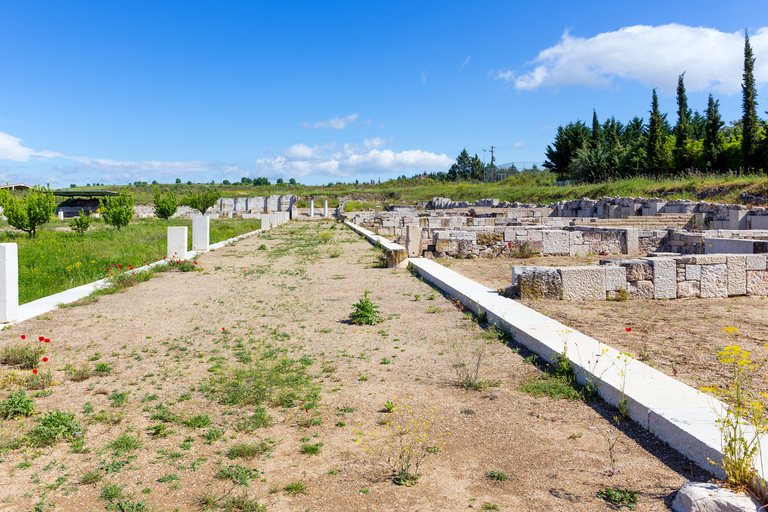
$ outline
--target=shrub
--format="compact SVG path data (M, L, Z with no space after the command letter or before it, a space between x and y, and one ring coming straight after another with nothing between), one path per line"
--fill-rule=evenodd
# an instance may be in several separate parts
M74 414L68 413L64 413L58 410L50 412L38 419L40 424L33 428L29 435L30 444L33 446L50 446L63 439L69 440L84 435L84 427L74 419Z
M487 473L486 476L491 479L497 481L505 481L509 480L508 474L504 471L498 470L492 470Z
M0 362L7 365L13 366L17 366L22 369L32 369L37 368L44 350L36 347L33 342L26 342L4 347L0 356Z
M75 232L81 237L83 237L85 233L93 223L93 219L90 214L86 214L84 210L80 210L78 216L70 220L69 225L71 229Z
M51 385L52 379L52 373L50 369L44 371L40 371L36 373L32 372L28 373L25 378L24 381L25 386L29 389L40 390L44 389Z
M217 189L205 189L196 194L192 193L187 194L181 201L181 204L188 206L200 212L201 215L205 215L206 211L211 207L215 205L221 197L221 192Z
M349 317L351 323L358 325L374 325L383 321L383 318L378 314L379 310L378 306L373 303L368 297L369 291L365 291L364 297L360 299L358 303L354 304L352 308L352 312Z
M115 227L119 230L123 227L128 225L133 216L133 197L131 193L127 191L123 191L117 196L109 196L99 199L100 205L99 212L108 225Z
M65 372L69 379L76 382L80 382L86 380L92 376L92 370L88 364L84 363L79 367L75 367L68 363L65 367Z
M25 390L21 389L16 393L12 393L8 398L0 403L0 419L9 420L21 416L29 416L33 414L35 407L34 401L26 396Z
M107 445L107 448L112 449L115 456L119 456L126 452L135 450L141 447L141 444L138 438L125 433L118 435L118 437Z
M7 189L0 190L0 203L9 224L15 228L27 232L30 238L35 238L36 230L39 226L48 222L56 207L54 197L50 190L39 186L33 186L26 195L19 197L15 196Z
M161 191L156 187L153 188L154 213L157 217L166 221L176 213L178 208L178 201L176 196L171 190Z

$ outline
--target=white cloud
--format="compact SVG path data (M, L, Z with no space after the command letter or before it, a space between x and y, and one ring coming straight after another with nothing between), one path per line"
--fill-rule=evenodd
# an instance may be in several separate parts
M344 118L336 117L325 121L321 121L312 123L304 122L299 125L303 128L317 129L320 128L329 128L337 130L344 129L348 125L354 122L359 116L359 114L355 113Z
M0 132L0 159L21 162L27 162L31 156L36 153L33 149L23 147L20 143L22 139L17 138L3 132Z
M425 70L421 72L421 78L422 82L426 83L427 81L427 71Z
M471 56L467 56L467 57L463 63L461 64L461 68L463 68L470 60Z
M398 175L403 173L442 170L449 168L453 161L444 154L437 154L420 150L408 150L400 152L380 148L389 141L382 138L365 139L361 147L353 143L343 144L344 151L331 151L332 145L310 147L300 144L292 147L307 148L303 152L292 150L283 151L280 156L272 158L261 158L256 161L256 175L303 178L309 176L322 176L345 178L362 174Z
M674 91L678 75L684 72L686 88L691 91L704 91L711 90L724 94L740 93L742 76L744 36L743 32L727 33L704 27L691 27L678 24L660 26L633 26L599 34L591 38L574 37L566 30L559 43L542 51L531 63L535 69L519 75L509 70L496 72L494 78L512 82L517 90L531 90L544 86L582 85L592 87L610 86L616 78L638 81L649 87L658 87L668 93ZM768 82L768 27L762 27L749 37L756 60L755 77L758 88Z

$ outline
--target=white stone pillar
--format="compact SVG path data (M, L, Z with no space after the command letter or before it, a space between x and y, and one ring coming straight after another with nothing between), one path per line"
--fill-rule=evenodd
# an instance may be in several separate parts
M62 221L64 220L64 214L63 210L59 210L58 213L58 219Z
M18 318L19 301L18 294L18 251L16 243L2 243L0 246L0 323L6 323L14 321Z
M167 258L172 259L186 259L187 249L188 229L185 225L178 227L167 227Z
M309 214L310 218L314 217L314 200L310 200L310 212Z
M328 217L328 201L326 200L324 200L324 204L323 217Z
M209 250L210 240L209 231L210 233L210 218L207 216L196 216L192 218L192 249L195 251L202 251L206 252Z
M231 219L233 218L233 213L234 212L230 211L228 213L228 218Z

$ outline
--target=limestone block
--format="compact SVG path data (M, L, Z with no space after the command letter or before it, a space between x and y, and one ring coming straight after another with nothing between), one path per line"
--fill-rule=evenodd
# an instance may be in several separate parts
M167 227L167 258L172 259L186 259L187 249L187 238L188 228L184 226Z
M626 268L626 276L628 281L650 281L653 277L653 271L650 262L647 260L634 259L636 260L625 260L620 265Z
M557 269L542 267L533 267L533 270L522 273L518 278L517 282L518 292L521 297L529 298L552 299L559 299L563 296L562 279L560 274Z
M756 254L754 255L745 255L746 269L747 271L754 270L766 270L766 256L762 254Z
M456 253L458 250L458 240L453 240L439 239L435 241L435 251L445 253Z
M17 320L19 316L18 279L18 249L16 243L2 243L0 246L0 323L7 323Z
M759 502L746 493L737 493L731 490L720 487L712 483L693 482L689 481L683 484L672 503L672 509L676 512L756 512L762 509Z
M700 281L683 281L677 283L677 298L683 298L698 297L700 294Z
M747 278L746 291L747 295L762 296L768 296L768 271L748 271L746 272Z
M653 270L654 299L675 299L677 295L676 263L674 259L670 258L651 258L651 263Z
M635 282L629 281L627 284L627 290L631 299L649 299L654 298L654 285L652 281L648 280L633 281Z
M685 264L701 265L722 264L726 263L726 255L688 255L681 258L681 262Z
M685 267L685 280L690 281L699 281L701 278L701 266L697 265L687 264Z
M409 257L418 257L421 252L421 228L416 225L408 225L406 228L406 238L405 245Z
M210 230L210 216L196 216L192 218L192 249L195 251L209 251L210 238L209 234Z
M528 232L528 236L529 240L535 242L542 242L543 240L542 230L532 230Z
M626 290L627 286L626 271L626 267L616 266L605 266L606 291L617 291L620 289Z
M482 245L491 245L497 242L502 242L504 238L503 234L499 233L491 232L477 232L477 244Z
M727 297L728 293L727 278L727 266L724 264L715 264L713 265L703 265L701 268L701 297L706 298L718 298Z
M705 247L705 254L753 254L755 241L751 240L714 238L710 238L706 240Z
M570 237L568 232L560 230L544 230L542 233L542 237L543 251L544 255L570 255Z
M583 267L565 267L557 269L562 279L563 293L563 299L568 300L605 300L606 280L605 267L597 266L585 266Z
M728 296L746 295L746 262L744 256L735 255L727 256L727 284Z

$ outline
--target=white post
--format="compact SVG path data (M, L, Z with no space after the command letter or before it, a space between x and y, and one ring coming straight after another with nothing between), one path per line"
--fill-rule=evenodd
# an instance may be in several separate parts
M192 249L195 251L202 251L207 252L209 249L210 239L209 235L210 229L210 217L206 216L196 216L192 218Z
M167 227L167 258L172 259L186 259L187 249L187 235L188 229L185 225L181 227Z
M233 218L233 213L234 212L230 211L228 213L228 218L231 219Z
M0 246L0 323L6 323L14 321L18 318L19 301L18 294L18 249L16 243L2 243Z
M64 219L64 214L63 210L59 210L58 213L58 219L61 221L65 220Z
M328 201L326 200L324 200L324 208L323 217L328 217Z
M310 200L310 212L309 214L310 218L314 217L314 200Z

